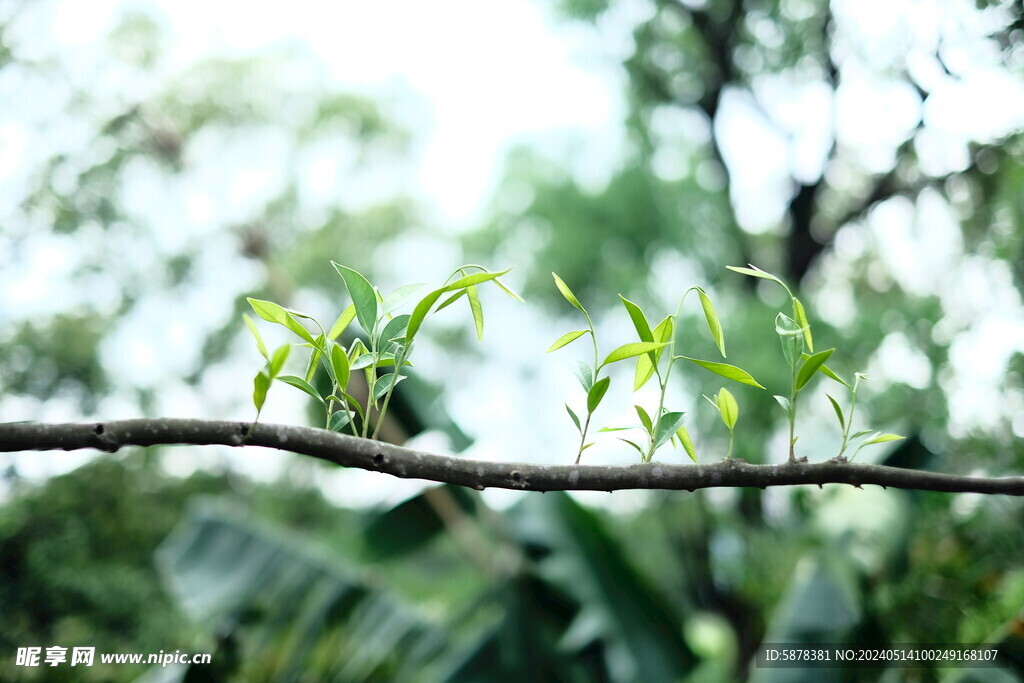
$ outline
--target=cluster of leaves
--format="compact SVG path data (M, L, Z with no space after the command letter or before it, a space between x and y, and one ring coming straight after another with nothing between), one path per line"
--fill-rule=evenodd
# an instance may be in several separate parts
M865 446L905 438L899 435L863 430L853 434L849 433L856 405L856 396L859 382L867 376L857 372L852 385L838 375L825 364L836 348L814 352L811 328L803 305L790 289L780 278L748 263L749 267L726 266L730 270L745 275L771 281L783 287L790 298L793 313L792 317L780 312L776 316L775 329L780 339L784 356L789 367L791 377L789 396L775 395L775 399L786 414L789 422L789 460L795 461L795 445L799 437L795 435L798 395L819 372L846 387L851 392L851 404L849 417L845 418L839 403L831 395L827 396L838 418L842 432L842 444L837 457L844 454L852 440L870 434L856 449L850 460Z
M324 407L326 428L340 432L348 428L354 436L377 438L395 388L406 377L405 368L409 367L416 336L426 318L465 297L474 320L478 338L482 339L484 323L478 285L492 281L514 299L522 300L498 279L509 271L491 272L476 264L464 265L452 272L443 285L431 291L416 303L411 313L394 314L425 285L406 285L385 296L357 271L332 261L352 300L327 333L313 317L281 306L272 302L248 298L253 310L264 320L284 326L302 340L299 346L310 349L304 377L280 374L293 346L286 343L270 354L254 322L246 315L245 320L266 363L254 378L253 400L259 419L269 388L275 379L298 388L312 397ZM365 373L366 397L361 403L350 391L350 382L354 373L361 370ZM331 390L323 394L310 383L321 365L330 377ZM367 337L355 336L347 348L339 339L354 319ZM300 320L310 320L320 333L311 333ZM371 422L376 425L370 434Z
M636 357L633 392L640 390L652 377L657 376L660 388L659 403L653 414L638 403L634 408L639 419L639 426L605 428L599 431L620 431L640 428L644 434L644 446L630 439L620 438L638 452L644 462L649 462L656 451L667 443L680 443L695 463L697 456L692 440L684 424L685 412L671 411L665 406L665 396L673 365L680 360L689 361L728 379L763 388L749 373L733 365L675 354L676 326L686 296L691 292L697 291L709 329L722 356L726 355L722 327L711 301L702 287L691 287L682 295L675 314L664 317L653 329L641 307L620 294L620 299L627 311L640 341L623 345L611 352L603 362L598 364L599 353L596 338L590 316L570 289L558 275L553 273L555 283L565 299L585 315L588 329L568 332L554 342L547 352L561 348L589 333L593 343L595 362L593 368L580 360L573 368L587 396L587 414L583 422L567 403L565 408L581 436L576 462L578 463L583 451L594 443L585 441L592 415L604 397L610 384L610 377L599 378L601 370L612 363ZM727 390L722 389L715 404L731 434L738 416L736 401Z
M650 462L656 451L666 444L680 445L695 463L698 459L692 440L684 424L685 412L669 410L665 403L666 392L674 363L687 361L733 381L764 389L750 373L734 365L675 354L676 327L685 299L692 291L697 293L709 330L722 357L726 357L723 329L710 298L701 287L693 286L683 293L675 313L667 316L652 328L641 307L619 294L640 341L617 347L601 363L595 331L590 316L572 291L557 274L552 273L557 288L568 302L583 313L587 321L588 328L566 332L549 347L548 352L555 351L586 335L590 335L594 351L594 366L578 360L572 368L586 394L586 416L582 419L567 403L565 407L581 438L576 458L578 464L583 451L595 443L586 441L592 417L607 393L612 378L599 375L609 364L636 357L633 392L639 391L652 377L657 377L660 391L658 405L653 412L638 404L634 405L639 425L605 428L598 431L609 432L639 429L644 433L643 445L629 439L619 437L639 453L643 462ZM775 399L786 413L789 423L790 461L795 460L797 397L819 371L849 389L852 397L848 419L834 398L828 396L839 420L843 439L839 456L846 452L851 440L870 434L857 448L854 455L864 446L899 439L903 437L866 430L850 434L859 381L866 376L858 372L852 385L825 365L835 348L814 352L811 329L804 306L781 279L754 266L747 268L728 266L735 272L776 282L786 290L791 300L792 317L781 312L776 316L775 329L780 338L791 380L789 396L775 395ZM734 431L739 415L739 406L733 394L723 387L712 397L704 397L716 409L729 432L728 459L732 454Z

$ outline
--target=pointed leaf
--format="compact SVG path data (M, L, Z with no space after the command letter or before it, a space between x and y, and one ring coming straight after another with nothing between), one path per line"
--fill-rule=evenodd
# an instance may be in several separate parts
M342 432L349 423L351 418L350 414L344 411L337 411L330 416L328 423L328 429L337 432Z
M685 415L683 412L666 412L658 420L655 430L653 440L653 450L655 451L675 435L683 423Z
M268 351L255 324L247 314L243 313L242 316L247 326L255 339L259 353L267 360L271 359L270 358Z
M410 317L407 313L392 318L384 327L379 334L377 349L385 349L390 342L405 336L408 323Z
M836 350L832 348L814 354L807 357L803 362L797 374L796 387L797 391L803 388L831 355Z
M558 275L552 272L552 275L555 281L557 287L565 299L572 305L581 311L587 313L571 290Z
M567 333L561 336L548 348L546 352L549 353L565 346L574 341L585 334L589 333L589 330L576 330Z
M457 292L446 299L438 306L435 312L437 312L446 308L454 303L467 294L467 289L462 289Z
M850 436L851 441L852 440L868 434L872 433L872 430L868 429L869 430L862 430L855 433Z
M647 383L654 374L656 369L655 365L660 359L665 347L663 347L654 352L653 360L650 353L636 357L637 361L634 379L634 391L638 390ZM652 333L655 341L667 343L671 342L674 332L674 315L665 317L654 329Z
M476 286L471 285L466 288L468 298L476 329L478 341L482 341L484 328L484 322L482 308L478 293Z
M572 420L578 431L582 434L582 428L581 423L578 417L568 404L565 404L565 407L569 415Z
M801 355L803 342L800 329L796 322L780 312L776 317L775 325L776 331L780 338L784 354L788 364L793 367Z
M641 456L641 458L646 458L645 454L642 448L631 440L625 439L620 437L619 440L623 441L633 447Z
M654 433L653 423L649 415L644 408L636 404L634 407L642 425L649 435L653 435Z
M515 300L521 303L525 303L522 297L521 297L516 293L508 287L497 278L495 278L494 283L500 288L509 296Z
M332 342L330 359L336 384L343 390L348 386L350 375L350 366L347 354L341 345L336 343Z
M306 368L305 377L305 382L311 382L317 369L319 361L323 354L321 350L326 342L326 335L321 334L317 338L318 343L313 346Z
M684 449L694 463L698 463L698 458L691 438L685 426L681 425L676 431L676 435L680 440Z
M885 433L873 437L862 444L863 446L904 439L904 436L889 433Z
M411 340L414 337L425 318L429 313L431 308L441 296L445 293L445 289L441 288L432 291L417 303L411 316L408 325L406 337Z
M735 366L727 364L703 360L682 356L676 357L687 360L696 364L719 375L738 382L764 389L749 373Z
M270 361L269 368L269 373L271 378L276 377L280 372L290 353L291 345L285 344L276 349Z
M737 402L730 392L722 387L716 396L717 406L722 417L723 421L730 431L734 429L738 416L739 410Z
M609 354L600 367L628 358L655 351L667 345L666 343L642 342L631 343L620 346Z
M301 378L294 376L288 375L277 377L276 379L299 389L317 400L320 404L325 404L325 399L318 393L314 387Z
M287 317L287 310L283 307L273 302L255 299L247 296L247 300L255 312L263 319L267 321L285 325Z
M594 382L594 375L592 370L589 365L581 361L577 361L574 365L572 369L578 379L586 392L589 392L593 386Z
M372 334L378 315L378 302L375 290L365 277L353 269L341 265L332 261L332 264L341 276L352 299L359 324L367 334Z
M724 338L721 324L710 300L702 288L698 287L697 292L711 333L715 342L719 349L722 356L726 357Z
M852 389L851 385L840 377L834 372L826 365L822 365L820 369L821 372L830 378L848 388L848 389Z
M795 319L797 323L800 327L803 333L804 340L808 350L813 353L813 344L810 325L803 304L794 296L792 300Z
M255 375L254 380L253 402L258 414L262 410L271 382L270 376L267 372L267 368L265 368Z
M780 395L774 395L773 397L779 404L785 412L787 416L791 416L792 408L791 403L788 398Z
M792 296L788 286L779 278L748 263L749 267L742 267L726 266L726 268L738 273L775 282L782 286Z
M588 413L593 413L599 405L606 393L610 383L610 377L604 377L595 383L588 392L587 405L588 409Z
M832 405L839 421L841 429L845 432L845 421L842 409L836 400L830 395L826 394L828 399Z
M512 269L508 269L498 272L483 272L465 276L449 284L444 287L445 291L453 291L485 282L494 280L502 275L507 273Z
M354 304L349 304L344 310L331 328L327 336L328 339L335 340L342 334L355 317L355 308Z
M392 385L393 380L395 385L396 385L408 377L404 375L399 375L396 380L394 377L394 373L387 373L382 375L377 379L374 390L373 401L375 403L386 394Z
M627 299L620 294L620 298L624 305L642 342L653 342L654 338L650 326L644 314L639 306Z

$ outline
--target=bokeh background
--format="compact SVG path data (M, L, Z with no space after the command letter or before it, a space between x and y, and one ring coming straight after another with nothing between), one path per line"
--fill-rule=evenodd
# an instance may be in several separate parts
M505 269L526 305L486 291L484 343L477 344L468 311L451 309L429 321L393 418L411 446L482 459L569 463L576 436L561 404L583 402L570 368L584 348L543 353L560 333L583 325L550 281L557 270L591 311L605 350L634 339L619 292L660 320L691 284L707 288L723 321L730 360L753 373L769 392L732 384L741 409L735 454L753 462L780 462L787 452L785 418L769 394L786 392L787 373L771 321L786 304L780 289L724 270L750 262L786 278L806 303L820 348L838 347L829 365L844 376L866 371L856 423L909 437L862 451L858 460L976 475L1019 475L1024 467L1024 9L1019 1L617 0L292 3L0 0L0 420L69 421L154 416L251 419L252 376L263 364L241 320L246 296L270 299L330 321L349 301L329 259L357 268L385 291L412 282L438 283L465 261ZM49 681L682 680L1021 680L1024 670L755 670L750 657L760 642L999 643L1021 650L1024 633L1024 511L1018 499L842 487L563 495L472 492L333 468L272 450L181 447L134 449L117 455L31 453L0 456L0 679ZM16 667L18 646L95 646L99 652L213 652L211 667ZM668 401L685 412L702 462L721 459L729 435L702 396L718 390L719 377L685 369L674 375ZM798 454L823 461L838 451L840 431L819 379L802 400ZM630 396L631 370L621 368L596 418L600 426L633 423L633 403L657 401L647 388ZM271 390L264 421L319 424L304 395L282 384ZM712 358L715 348L694 300L683 312L678 342L689 355ZM636 453L607 433L583 456L591 463L630 463ZM686 463L684 452L665 449L658 459Z

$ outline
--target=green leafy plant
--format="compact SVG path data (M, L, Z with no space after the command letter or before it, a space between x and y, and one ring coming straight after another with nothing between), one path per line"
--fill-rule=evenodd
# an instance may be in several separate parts
M578 360L572 369L586 394L586 416L582 421L575 411L566 403L565 407L581 438L575 462L579 463L582 453L595 442L586 442L587 435L593 415L607 393L611 381L609 376L600 377L601 371L610 364L656 351L666 346L668 342L655 342L651 339L636 343L622 345L609 353L603 362L599 362L600 356L593 324L589 314L570 289L557 274L552 273L556 285L564 298L573 306L583 313L587 322L587 329L570 331L560 337L547 349L549 353L561 348L586 335L590 336L594 352L594 366Z
M857 373L853 386L842 379L825 364L834 352L834 347L814 353L811 329L804 306L780 278L750 264L749 267L726 266L730 270L742 274L775 282L784 288L790 298L793 313L792 317L780 312L776 316L775 329L780 339L784 356L790 369L790 396L774 395L775 399L786 414L789 422L789 461L795 462L795 445L798 439L795 433L798 395L819 372L847 387L851 391L852 397L850 420L846 420L838 403L832 397L828 396L836 413L843 431L843 441L839 455L844 453L851 439L867 434L871 430L849 435L850 424L856 404L857 385L864 375ZM859 446L854 456L863 446L903 438L897 435L876 433Z
M726 456L726 460L731 457L733 446L734 429L739 415L739 409L738 404L733 396L724 386L712 399L705 395L704 397L719 413L723 422L729 431L729 444Z
M710 332L721 354L725 357L725 342L721 324L709 298L701 287L692 287L682 295L675 314L667 316L652 328L641 307L619 294L641 341L625 345L614 351L600 367L616 361L636 356L633 391L639 390L653 377L657 376L660 390L658 407L651 413L639 404L634 407L645 437L643 446L629 439L619 438L639 452L642 462L649 462L656 451L667 443L679 441L693 461L697 462L697 455L691 438L684 424L685 412L668 410L665 404L665 396L673 365L679 360L686 360L735 381L763 388L749 373L733 365L703 360L675 354L676 323L687 295L692 291L697 291ZM587 330L578 330L565 334L553 344L549 351L559 348L588 333L594 338L593 328L591 324ZM576 299L556 274L556 284L570 303L583 310ZM590 445L585 443L586 426L591 418L589 412L584 427L577 426L581 433L581 450ZM587 391L586 374L590 367L582 364L577 374ZM635 427L604 428L600 431L624 431ZM574 413L566 406L575 423L579 422ZM595 340L595 367L598 355ZM607 377L599 381L611 381Z
M796 461L795 446L798 438L795 434L795 426L797 411L797 400L800 391L805 388L818 370L825 372L825 362L836 349L830 349L816 353L813 352L813 341L810 324L807 318L804 306L781 279L750 264L750 267L727 266L728 269L738 273L771 281L781 285L790 297L793 315L790 317L781 312L776 316L775 328L781 342L784 356L790 369L790 387L789 396L774 395L775 399L786 414L789 422L789 461ZM805 346L810 353L804 353Z
M409 366L416 336L426 318L466 297L474 321L478 339L482 338L485 323L477 286L491 281L516 300L523 300L498 279L509 271L491 272L476 264L464 265L452 272L443 285L431 291L416 303L411 313L394 314L425 285L406 285L385 296L357 271L332 261L352 300L327 332L313 317L281 306L272 302L249 298L249 303L257 315L267 321L282 325L300 338L302 347L311 349L304 377L279 374L289 354L290 345L285 345L269 354L256 326L248 316L244 317L260 352L268 362L254 379L253 401L259 418L270 386L275 379L300 389L325 407L325 427L335 431L348 429L356 436L377 438L396 386L407 377L404 370ZM367 395L362 403L351 394L349 386L353 373L364 371ZM311 383L319 366L324 368L330 378L331 390L322 395ZM347 347L338 340L354 319L366 336L355 338ZM310 332L300 320L309 320L316 328L317 334ZM362 426L361 433L357 425L357 415ZM376 424L370 434L371 422Z
M710 333L722 357L726 357L724 336L721 324L710 298L701 287L693 286L683 293L674 315L667 316L652 329L641 307L619 294L640 339L665 343L666 346L638 357L634 377L634 391L638 391L653 377L657 377L660 389L658 406L652 415L640 405L633 406L640 420L640 427L646 435L643 449L632 441L622 439L640 453L642 461L649 462L657 450L667 443L679 441L690 458L696 463L697 457L691 437L683 424L684 412L670 411L665 404L665 396L674 363L684 360L735 381L764 389L749 373L733 365L675 354L677 322L687 296L692 292L697 292Z
M845 417L839 403L830 395L826 395L832 406L839 422L842 433L842 443L837 457L842 457L849 446L851 441L866 435L870 435L860 443L849 458L851 462L864 446L900 440L906 437L895 434L877 432L869 429L856 432L851 435L850 431L857 404L857 393L860 381L867 379L867 375L857 372L854 376L854 381L852 385L833 373L829 374L831 378L847 387L851 395L849 415Z

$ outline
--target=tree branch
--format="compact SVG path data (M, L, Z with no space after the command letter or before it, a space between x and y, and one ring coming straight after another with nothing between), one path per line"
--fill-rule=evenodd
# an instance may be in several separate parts
M397 477L423 479L482 489L486 487L534 491L653 489L688 490L715 487L757 487L836 483L949 492L1024 495L1024 477L979 478L864 464L852 464L840 458L820 463L797 462L778 465L753 465L737 459L706 465L681 465L658 463L609 466L539 465L520 463L477 461L428 453L315 428L259 423L198 420L194 419L149 418L82 424L0 423L0 452L94 449L114 452L125 446L194 445L260 446L295 452L342 466L386 473Z

